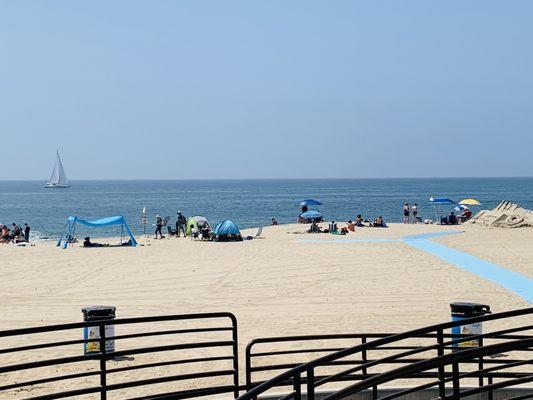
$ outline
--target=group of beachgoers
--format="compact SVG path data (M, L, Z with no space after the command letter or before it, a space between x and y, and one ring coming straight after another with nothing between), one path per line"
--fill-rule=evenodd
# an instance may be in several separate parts
M418 214L418 203L414 203L411 207L409 203L405 203L402 210L403 214L403 223L406 224L412 223L414 224L418 223L423 222L421 218Z
M28 243L30 240L30 234L31 228L26 222L23 227L13 222L10 229L8 225L0 224L0 233L1 231L0 243L6 244L7 243L16 243L14 244L23 243Z
M185 237L190 236L191 238L206 241L216 240L219 241L242 241L243 237L240 233L236 234L229 233L221 235L215 235L207 220L195 221L194 225L187 229L188 220L182 212L178 211L175 225L175 229L173 229L168 225L170 221L170 217L163 218L160 214L156 215L155 228L155 235L154 239L162 239L166 237L163 234L163 229L166 225L168 235L172 237L173 236L178 238L182 235Z
M351 232L355 232L356 228L370 227L381 228L387 228L387 224L382 216L378 216L375 220L371 221L363 218L361 214L358 214L355 220L349 220L346 222L346 226L339 228L337 221L332 221L329 223L327 228L324 228L319 225L322 221L317 218L312 220L308 233L327 233L345 235Z
M414 223L412 224L423 223L434 223L430 220L423 220L419 215L418 208L418 204L414 203L411 207L409 203L405 203L402 210L403 214L403 223L405 224ZM453 225L465 222L472 217L472 211L465 207L459 215L456 215L452 210L448 216L441 216L440 221L435 222L445 225Z

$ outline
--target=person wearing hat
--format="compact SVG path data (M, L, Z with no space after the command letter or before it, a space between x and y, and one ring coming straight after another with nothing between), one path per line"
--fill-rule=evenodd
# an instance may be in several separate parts
M163 222L162 218L159 214L157 215L156 216L156 223L155 238L153 239L158 239L158 232L161 240L163 238L162 231Z
M186 237L186 225L187 221L185 217L180 210L177 212L176 231L176 236L180 238L180 230L183 232L183 236Z

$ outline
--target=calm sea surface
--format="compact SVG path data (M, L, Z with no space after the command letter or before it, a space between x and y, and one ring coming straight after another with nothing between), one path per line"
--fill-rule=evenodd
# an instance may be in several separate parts
M177 209L181 210L187 217L197 215L206 216L212 224L224 219L234 220L240 228L268 225L273 216L281 223L295 222L299 209L294 204L298 199L315 198L324 203L316 208L323 212L326 219L344 221L354 218L359 212L368 220L382 214L387 222L401 221L401 210L404 202L418 203L422 218L434 218L434 211L428 200L430 196L450 198L457 201L470 196L480 200L485 208L492 208L504 199L513 201L533 210L533 178L477 178L451 179L368 179L310 180L265 180L109 181L73 181L71 189L44 189L44 181L0 182L0 223L29 223L36 236L55 238L63 231L66 219L70 215L93 219L116 215L124 215L135 234L142 233L141 216L142 208L146 207L149 218L149 230L156 214L171 217L174 224ZM76 235L106 236L119 234L119 228L98 229L79 227ZM449 212L452 207L446 207L442 212Z

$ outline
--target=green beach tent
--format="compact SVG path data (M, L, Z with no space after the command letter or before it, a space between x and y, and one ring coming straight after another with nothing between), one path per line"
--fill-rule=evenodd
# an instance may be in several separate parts
M209 224L206 217L200 216L193 216L195 217L191 217L187 220L186 229L186 235L191 235L192 230L194 229L198 230L201 226L202 227L206 225L209 226Z

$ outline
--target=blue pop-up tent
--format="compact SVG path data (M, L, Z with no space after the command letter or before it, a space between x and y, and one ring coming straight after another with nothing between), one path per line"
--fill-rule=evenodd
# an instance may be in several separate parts
M226 241L243 241L242 236L238 227L234 222L229 220L225 220L217 224L213 232L215 236L215 242Z
M230 220L226 220L217 224L213 232L216 235L239 235L240 231L236 224L232 221Z
M137 242L123 216L115 216L91 221L82 219L76 216L69 216L66 224L64 233L57 242L57 247L61 246L63 241L63 248L66 248L71 238L74 237L76 225L78 223L86 226L98 228L106 226L117 225L121 225L121 239L127 234L130 238L131 246L136 246Z

